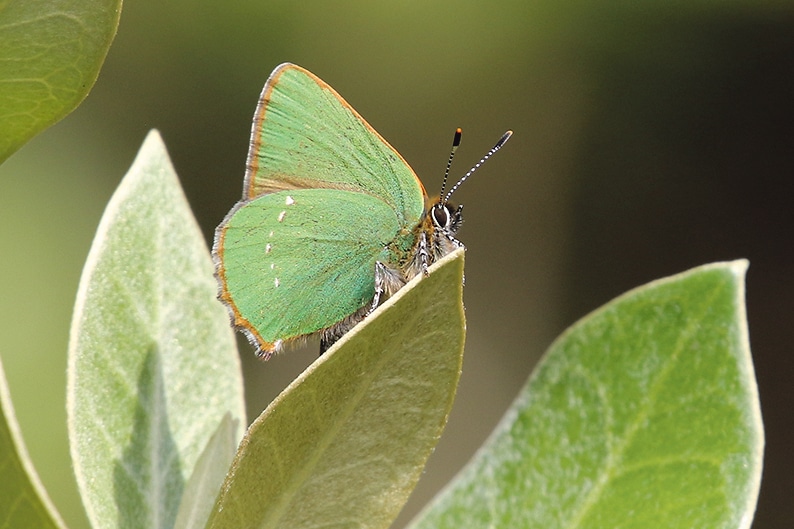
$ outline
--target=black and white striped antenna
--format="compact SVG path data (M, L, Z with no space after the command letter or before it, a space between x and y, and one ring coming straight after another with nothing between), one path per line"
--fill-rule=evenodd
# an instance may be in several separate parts
M454 135L453 142L441 187L440 196L443 196L451 167L453 158L457 149L461 142L462 132L462 128L457 128Z
M447 203L449 199L465 180L469 178L472 174L492 156L506 143L513 133L511 130L506 131L493 147L462 177L456 183L444 196L444 192L453 156L461 141L462 130L458 127L453 140L453 145L442 185L441 192L442 198L440 202L442 205Z

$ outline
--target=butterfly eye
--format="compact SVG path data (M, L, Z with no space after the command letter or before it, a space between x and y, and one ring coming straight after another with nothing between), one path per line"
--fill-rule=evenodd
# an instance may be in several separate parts
M434 205L431 211L432 218L435 225L441 228L447 228L450 224L451 220L451 216L448 205L443 204L439 204Z

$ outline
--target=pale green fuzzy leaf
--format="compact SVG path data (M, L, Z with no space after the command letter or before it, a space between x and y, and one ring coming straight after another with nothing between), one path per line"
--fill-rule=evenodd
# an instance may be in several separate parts
M650 528L749 528L754 514L762 468L763 434L756 383L749 348L744 303L745 260L705 266L634 289L586 317L563 334L553 345L485 447L411 527L415 529L466 528L532 528L557 529Z
M121 0L0 0L0 132L0 163L36 134L64 117L82 101L93 85L115 34L121 9Z
M203 527L207 520L217 497L222 483L236 452L238 441L239 428L237 422L231 418L231 414L226 414L196 463L193 473L186 485L176 520L175 529L192 529Z
M13 408L2 364L0 363L0 438L0 500L0 528L64 529L64 525L41 484L25 448Z
M416 278L315 362L264 411L247 432L208 524L211 529L352 527L361 528L386 528L391 524L414 487L444 427L453 400L461 368L465 326L462 302L463 251L459 250L433 266L429 278Z
M88 516L95 529L125 528L172 528L185 486L203 449L227 412L240 424L245 424L241 372L235 342L226 311L216 299L216 287L209 251L182 191L159 134L152 132L146 139L134 163L107 206L88 257L80 284L71 331L68 374L68 424L71 450L78 484Z

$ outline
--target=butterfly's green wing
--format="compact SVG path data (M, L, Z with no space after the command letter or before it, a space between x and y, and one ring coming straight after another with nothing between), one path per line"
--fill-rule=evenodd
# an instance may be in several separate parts
M215 250L218 261L217 274L222 286L222 298L230 308L236 325L243 330L265 355L278 348L278 344L329 327L371 302L374 292L374 271L376 261L388 262L394 260L389 248L396 241L410 245L413 235L403 229L392 208L382 200L367 194L334 189L301 189L268 194L239 204L229 214L217 232Z
M254 120L245 181L244 198L251 199L266 193L289 189L328 188L362 192L379 198L393 209L401 224L415 226L423 213L425 192L420 181L399 153L392 147L333 89L310 72L293 64L283 64L274 70L264 87Z

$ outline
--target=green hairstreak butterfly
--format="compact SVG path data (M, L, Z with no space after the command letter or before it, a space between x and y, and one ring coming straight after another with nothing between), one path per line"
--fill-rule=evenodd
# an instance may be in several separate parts
M429 265L462 245L455 237L462 221L462 210L447 201L463 180L507 141L510 131L449 192L432 201L410 166L335 90L310 72L293 64L281 64L272 73L264 86L253 122L242 200L234 206L216 230L212 254L220 287L219 299L228 307L234 326L243 331L261 358L268 358L293 340L319 333L322 352L417 274L426 274ZM461 140L458 128L453 145L453 152Z

